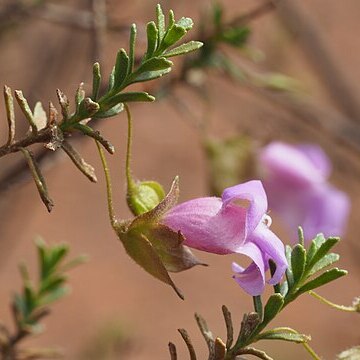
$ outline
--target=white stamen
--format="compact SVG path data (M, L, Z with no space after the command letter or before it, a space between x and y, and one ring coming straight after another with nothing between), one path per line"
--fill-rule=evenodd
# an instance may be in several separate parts
M272 223L272 218L267 214L265 214L262 219L262 221L269 229Z

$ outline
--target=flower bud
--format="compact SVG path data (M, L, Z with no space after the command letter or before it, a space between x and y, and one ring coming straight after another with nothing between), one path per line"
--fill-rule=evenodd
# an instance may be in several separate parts
M165 193L162 186L158 183L154 181L144 181L140 182L132 182L128 185L127 196L127 203L132 213L136 216L143 214L155 208L165 197Z

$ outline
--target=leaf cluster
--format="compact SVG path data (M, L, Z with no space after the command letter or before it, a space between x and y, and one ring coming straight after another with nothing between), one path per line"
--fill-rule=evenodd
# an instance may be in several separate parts
M68 245L64 244L49 246L41 239L36 242L38 255L39 269L39 277L37 285L32 281L29 275L28 269L25 264L20 264L20 271L22 276L23 286L22 292L14 295L13 304L14 317L17 328L20 332L33 333L38 333L42 328L39 320L43 317L48 314L50 305L64 296L68 293L67 280L66 272L86 260L83 256L76 258L68 262L64 262L69 250Z
M69 251L69 247L64 244L49 246L40 238L36 243L38 256L39 272L39 278L36 284L30 277L28 269L25 264L20 264L20 271L23 283L21 292L15 294L11 304L16 331L13 335L5 325L1 324L0 329L0 354L3 359L32 359L54 357L59 355L57 350L44 348L38 349L19 349L18 346L20 341L26 337L40 333L43 329L40 320L49 314L51 305L68 293L66 272L76 266L84 262L86 258L81 256L67 262L65 260Z
M109 77L108 85L105 92L102 88L102 77L100 64L95 63L93 67L93 78L91 95L86 93L82 82L75 93L73 111L71 108L69 98L58 88L57 95L61 111L60 120L55 106L50 101L48 115L44 110L42 105L39 101L32 110L22 92L15 90L15 98L30 127L26 136L18 141L15 137L15 117L14 102L12 90L5 85L4 90L5 105L8 123L8 139L5 145L0 147L0 157L16 152L21 151L25 157L41 198L49 212L53 206L53 202L49 195L44 178L34 156L28 147L37 143L44 143L46 148L54 151L58 149L62 149L79 170L92 182L97 181L94 170L72 146L66 139L73 133L79 133L92 138L99 142L109 153L113 154L115 150L111 143L90 125L89 121L112 117L124 110L124 104L131 102L152 102L156 98L146 92L140 91L124 91L132 84L156 79L170 72L173 65L169 58L187 53L196 50L202 46L202 42L194 41L178 44L193 26L192 19L183 17L176 21L173 11L169 11L168 20L166 25L165 16L159 4L156 9L156 22L152 21L147 24L147 49L139 64L135 63L136 27L134 23L131 28L128 53L124 48L118 51L113 69Z

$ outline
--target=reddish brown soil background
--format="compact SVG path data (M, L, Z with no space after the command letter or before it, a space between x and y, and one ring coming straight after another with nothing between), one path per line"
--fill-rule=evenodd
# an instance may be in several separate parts
M51 215L46 212L31 181L25 181L2 193L0 201L0 268L1 321L10 322L8 307L11 294L19 288L20 282L17 266L21 259L35 266L34 238L39 234L50 242L66 241L71 244L72 254L87 253L91 261L70 273L72 294L53 307L53 314L45 321L47 331L30 343L35 346L55 345L64 349L66 359L79 359L82 351L103 328L115 323L123 328L130 344L128 352L117 357L131 360L154 359L168 359L167 344L170 339L178 345L180 359L188 358L176 329L182 327L188 329L199 352L199 359L206 358L205 346L196 327L193 314L198 311L206 318L215 335L222 337L225 331L221 314L221 305L226 304L231 310L236 324L240 324L242 314L252 309L251 301L231 279L230 257L219 257L198 253L200 257L212 265L208 268L199 268L174 276L177 284L185 292L186 301L179 300L170 288L151 278L127 257L108 223L105 196L105 186L94 144L87 140L77 144L86 158L96 166L99 182L94 186L78 173L71 162L64 158L49 160L45 172L51 194L56 204ZM359 295L360 253L358 224L360 207L359 155L349 150L320 129L306 126L275 106L244 89L212 75L208 81L213 105L209 114L213 134L226 136L243 130L261 140L277 138L301 141L318 141L326 148L334 162L334 182L349 192L353 205L348 231L338 249L342 256L340 265L350 271L349 276L321 290L321 294L339 303L350 303L354 295ZM37 100L56 102L55 89L59 87L71 95L80 81L91 82L91 39L88 33L32 18L28 19L1 36L0 69L0 83L22 89L33 104ZM133 106L135 122L134 171L139 178L156 179L168 188L174 175L179 174L181 179L181 200L204 195L207 191L207 170L198 135L185 113L181 116L166 99L153 104ZM360 5L358 0L308 0L300 2L308 17L315 22L344 76L350 81L356 99L360 99L360 46L358 41ZM288 35L274 12L254 21L251 43L268 55L261 67L286 73L299 79L313 101L336 111L308 57L295 38ZM329 309L308 296L304 297L285 311L276 322L277 326L291 326L307 334L312 334L312 346L326 359L332 359L343 349L360 343L360 324L358 316ZM124 177L123 170L126 127L124 114L104 122L100 129L118 150L110 161L113 175L117 210L121 217L130 216L124 201ZM113 1L109 5L112 17L123 23L137 22L139 27L153 18L154 1ZM269 350L274 359L306 359L307 355L300 346L280 343L258 345ZM178 16L190 16L197 20L207 1L162 1L165 8L173 8ZM109 34L107 38L104 74L110 71L117 49L127 43L124 35ZM228 17L253 7L260 2L227 0ZM184 88L176 92L198 114L201 103ZM20 155L13 155L1 160L1 175L5 174ZM84 1L66 1L71 6L82 8ZM3 129L5 124L4 111L0 112ZM4 129L1 134L3 141L6 137Z

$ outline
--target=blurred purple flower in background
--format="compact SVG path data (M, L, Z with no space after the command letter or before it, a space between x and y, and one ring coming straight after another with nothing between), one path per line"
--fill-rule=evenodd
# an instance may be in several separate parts
M264 185L268 195L270 209L279 216L289 229L294 242L297 238L297 226L303 226L305 240L309 241L321 232L326 236L342 236L346 225L350 208L350 201L347 195L328 183L328 179L331 172L331 163L324 151L318 145L301 145L295 146L279 142L273 142L262 149L259 156L259 163L262 174Z
M234 278L243 289L252 296L260 295L263 291L265 286L265 272L269 267L268 263L271 258L276 263L276 270L273 276L268 282L273 285L279 283L287 267L287 263L284 253L284 245L280 240L269 228L269 218L266 214L267 208L267 197L261 181L251 181L225 189L221 198L215 197L210 197L194 199L175 206L166 215L161 221L175 231L181 231L185 238L184 245L207 252L218 254L240 253L252 258L252 263L245 269L234 262L233 269L236 274Z

